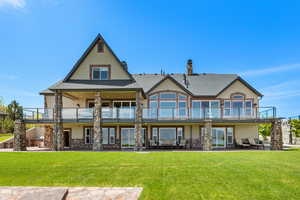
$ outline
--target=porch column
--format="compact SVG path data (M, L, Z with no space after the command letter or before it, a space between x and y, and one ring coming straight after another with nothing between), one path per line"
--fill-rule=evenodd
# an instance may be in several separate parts
M95 98L94 115L94 133L93 150L96 151L102 151L103 149L102 142L103 138L102 137L102 127L101 122L102 124L101 115L101 108L102 104L101 100L101 96L100 92L97 92Z
M141 106L142 100L142 95L141 91L137 91L136 94L136 102L135 119L135 150L138 151L142 149L141 135L142 127L142 104Z
M26 151L26 135L25 124L23 120L16 120L14 123L14 146L13 144L14 151Z
M275 120L272 122L271 133L271 150L282 150L283 146L282 136L281 121L282 120Z
M206 120L204 121L204 125L203 142L203 150L206 151L211 151L212 149L212 120Z
M63 139L63 131L62 112L62 108L63 104L62 99L62 92L60 91L56 91L55 93L54 112L54 125L53 144L53 150L59 151L63 150L64 146Z

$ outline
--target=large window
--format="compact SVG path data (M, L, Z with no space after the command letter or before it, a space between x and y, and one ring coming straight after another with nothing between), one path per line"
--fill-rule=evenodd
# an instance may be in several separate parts
M219 118L220 116L220 101L218 100L193 100L192 103L192 117L195 118Z
M252 100L247 100L243 94L235 94L231 95L231 100L225 100L224 103L224 109L223 113L224 117L241 117L248 116L246 117L253 116L253 104Z
M178 144L184 139L184 135L183 128L181 127L158 127L160 128L153 127L152 130L152 140L154 140L156 144L158 144L162 146L172 146Z
M159 144L162 145L176 145L176 128L159 128Z
M109 74L109 67L99 66L100 67L96 66L92 66L91 75L92 80L108 80L110 75Z
M122 148L133 148L135 145L135 129L133 128L121 128L121 144ZM145 146L145 141L146 129L144 128L142 128L141 135L141 141L143 146Z
M186 95L176 92L162 92L151 95L149 98L151 100L149 101L150 113L151 117L171 118L176 117L186 117L187 115L187 99L188 99Z
M214 148L225 148L229 146L234 144L234 140L233 127L213 127L212 130L212 144ZM203 136L205 129L203 126L201 129L202 136Z
M101 143L106 144L115 144L115 128L102 128L102 132L103 142Z

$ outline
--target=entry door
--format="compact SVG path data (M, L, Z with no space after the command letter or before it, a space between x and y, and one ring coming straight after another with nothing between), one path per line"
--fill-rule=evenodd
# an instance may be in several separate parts
M224 148L226 143L225 140L225 128L213 128L212 135L213 142L213 146L217 148Z
M134 132L134 128L121 128L121 147L124 148L133 148L135 145Z

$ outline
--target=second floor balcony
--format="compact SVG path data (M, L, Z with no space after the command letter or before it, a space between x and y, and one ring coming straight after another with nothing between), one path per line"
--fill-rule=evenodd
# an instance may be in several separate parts
M219 120L263 120L272 119L276 118L276 107L258 107L254 109L246 109L242 108L234 109L228 109L216 108L212 109L186 108L182 109L166 108L142 108L142 121L181 121L185 122L187 120L192 121L196 121L208 119ZM94 119L94 115L95 111L94 108L62 108L62 118L63 122L92 122ZM130 121L134 121L136 116L136 112L135 108L102 108L101 113L101 117L103 120L120 121L124 120ZM54 108L24 108L23 113L25 121L34 123L35 122L54 122Z

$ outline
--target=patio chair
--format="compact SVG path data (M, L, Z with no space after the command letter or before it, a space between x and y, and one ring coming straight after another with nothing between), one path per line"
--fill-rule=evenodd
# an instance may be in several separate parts
M150 140L150 147L156 147L157 145L155 141L156 140L151 139L153 140Z
M259 140L258 138L254 138L253 141L253 142L255 142L250 144L258 149L261 147L263 149L264 149L264 145L263 141Z
M243 148L250 148L251 146L251 144L248 138L242 138L241 140L241 144L238 144Z
M179 147L186 148L186 140L185 139L181 139L178 145Z

